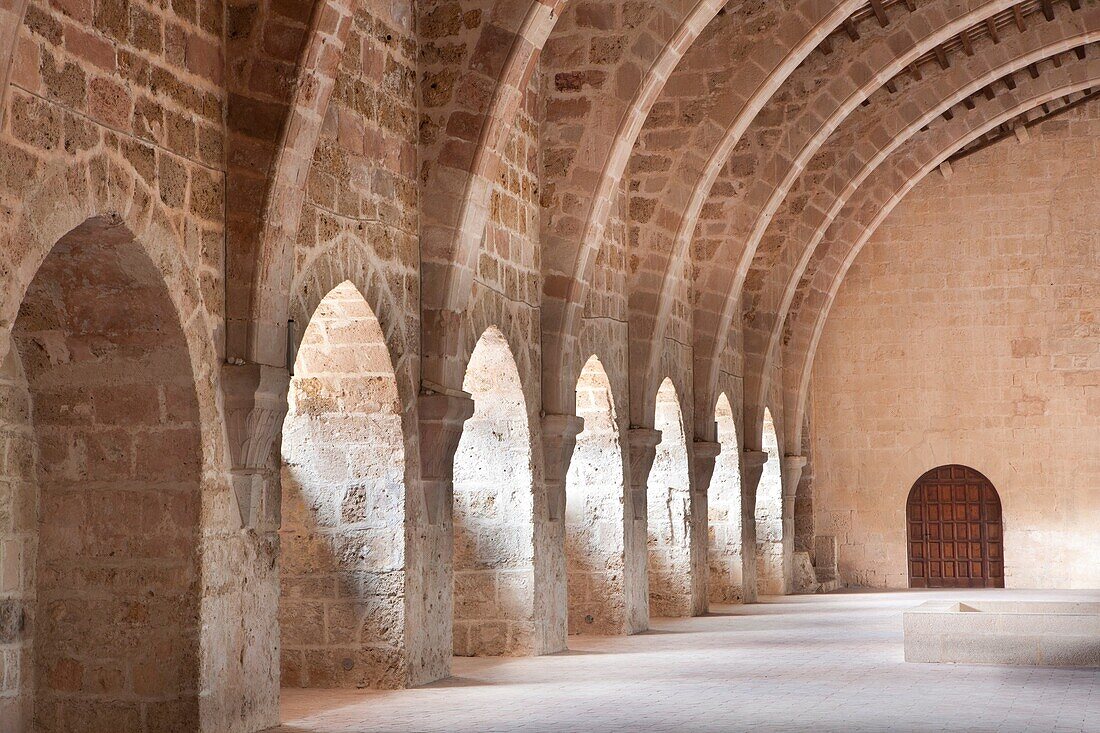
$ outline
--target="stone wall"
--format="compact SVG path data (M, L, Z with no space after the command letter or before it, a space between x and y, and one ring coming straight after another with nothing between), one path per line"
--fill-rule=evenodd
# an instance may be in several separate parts
M1100 178L1100 106L1093 102L1030 130L1029 143L1004 142L954 164L954 176L930 175L892 214L853 265L830 317L814 367L814 499L817 533L839 537L841 578L848 585L900 588L907 586L904 508L910 487L926 471L942 464L961 463L986 474L1001 496L1004 514L1006 582L1009 587L1070 588L1100 584L1096 556L1100 475L1096 446L1100 443L1100 358L1095 305L1100 286L1100 245L1095 224L1100 212L1095 182Z

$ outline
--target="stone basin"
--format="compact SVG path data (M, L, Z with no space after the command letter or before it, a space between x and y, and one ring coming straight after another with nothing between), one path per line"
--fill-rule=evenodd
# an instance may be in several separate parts
M981 601L931 601L904 612L904 640L905 660L909 662L979 664L1061 667L1100 667L1100 603L1070 602Z

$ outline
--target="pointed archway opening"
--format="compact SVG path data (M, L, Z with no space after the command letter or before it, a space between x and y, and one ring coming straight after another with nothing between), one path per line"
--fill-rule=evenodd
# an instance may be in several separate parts
M323 297L309 321L296 356L282 438L282 508L280 571L281 674L283 686L325 688L391 688L404 686L408 665L404 647L404 569L405 467L401 404L394 370L378 319L357 288L346 281Z
M474 399L474 415L465 423L455 458L453 518L454 538L454 606L453 651L456 656L520 655L534 653L534 519L532 453L527 409L520 376L511 350L500 331L491 327L482 335L473 352L462 387Z
M756 526L757 592L761 595L783 595L786 591L783 569L783 496L780 453L777 434L770 409L765 408L762 438L762 446L767 455L756 494L755 512Z
M648 566L650 616L689 616L692 612L692 576L690 542L690 481L688 456L680 401L672 381L666 378L657 392L654 428L662 433L647 486Z
M4 548L1 605L5 619L0 651L18 690L14 728L47 732L84 729L94 720L116 730L196 730L199 724L200 588L199 536L203 459L198 400L187 339L162 274L128 229L113 218L92 218L60 239L43 261L25 295L12 332L13 342L0 373L0 441L8 447L0 470L0 506L11 507L10 521L0 523L0 543Z
M713 603L740 603L743 599L742 537L742 503L740 461L741 450L732 406L724 392L718 398L715 414L718 441L722 449L716 460L708 497L708 564L709 568L708 589L709 601Z
M625 481L623 457L610 381L598 357L592 356L584 367L577 384L577 415L584 419L584 429L578 436L566 480L566 513L565 536L568 594L568 626L570 634L622 634L626 624L624 576L625 570L625 520L624 513Z

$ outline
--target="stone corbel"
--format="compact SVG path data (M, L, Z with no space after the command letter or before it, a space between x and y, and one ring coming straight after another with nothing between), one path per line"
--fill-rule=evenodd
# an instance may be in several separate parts
M632 427L628 432L630 475L630 504L629 511L633 520L642 520L647 518L647 507L646 503L648 480L656 454L656 446L661 442L662 436L660 431L647 428Z
M566 492L566 479L578 436L584 428L584 419L571 415L544 415L541 425L544 462L544 479L546 487L548 520L552 522L560 521L565 514Z
M223 395L227 435L230 450L232 483L241 529L259 529L266 521L274 525L277 521L277 503L265 488L263 472L270 457L274 442L280 432L287 410L290 375L286 368L247 364L224 364L221 373L221 387Z
M768 453L765 451L759 451L745 450L742 455L741 466L743 474L744 493L751 491L754 496L761 477L764 465L768 462Z
M472 397L464 392L454 392L442 393L431 390L423 390L418 398L418 424L420 439L421 483L426 515L430 525L437 526L441 524L450 507L453 491L454 458L460 441L464 424L474 413L474 403Z

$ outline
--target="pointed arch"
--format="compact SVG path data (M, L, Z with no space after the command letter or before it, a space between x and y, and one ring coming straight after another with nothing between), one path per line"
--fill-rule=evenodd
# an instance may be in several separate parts
M459 656L527 655L535 651L534 605L534 519L532 450L528 413L518 367L505 337L494 325L483 332L473 351L462 386L474 399L474 414L466 421L455 457L453 518L454 538L454 653Z
M783 573L783 493L781 469L781 455L776 428L770 408L765 407L761 445L768 456L757 488L755 506L756 530L757 588L759 595L778 595L786 592L786 584Z
M28 728L45 731L69 729L88 716L130 721L136 730L145 716L155 714L170 729L195 730L199 725L201 603L200 532L204 459L198 392L185 327L163 274L129 228L116 215L90 218L61 237L40 263L24 295L12 332L12 346L0 371L0 389L16 400L0 410L0 429L16 461L8 461L3 491L35 511L0 531L0 541L20 544L20 567L16 607L22 618L15 678L20 681L21 713ZM94 671L110 670L119 680L105 690Z
M295 362L282 438L281 618L283 685L302 687L403 687L409 674L404 629L405 572L405 460L401 401L395 372L378 319L354 284L346 280L322 298L303 334Z
M691 515L689 464L681 404L672 379L666 378L657 391L654 428L661 433L647 487L648 549L648 573L651 616L684 616L692 614Z
M734 603L743 601L742 542L742 494L740 466L741 442L738 435L736 420L730 400L724 392L719 396L715 409L717 437L722 450L717 457L709 490L708 505L708 578L709 600L713 603Z
M584 429L578 436L566 480L565 544L568 591L568 621L570 634L622 634L626 626L625 571L625 475L617 412L610 381L598 357L593 355L583 368L576 386L577 415L584 420Z

